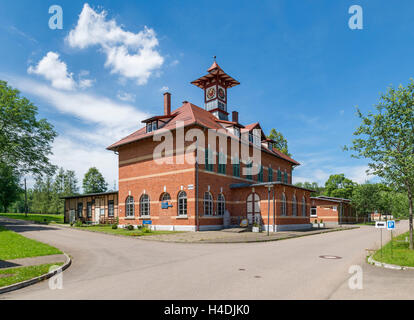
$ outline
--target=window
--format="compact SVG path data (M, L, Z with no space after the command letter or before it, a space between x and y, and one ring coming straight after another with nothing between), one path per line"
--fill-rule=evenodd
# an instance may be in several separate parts
M132 196L128 196L126 200L126 217L134 217L134 198Z
M92 204L91 202L87 202L87 217L90 218L92 217Z
M223 194L221 192L218 196L217 201L217 213L219 216L223 216L225 211L225 199Z
M146 125L146 131L147 133L155 131L158 129L158 122L156 121L151 121L153 122L148 122Z
M282 174L280 169L278 169L277 174L277 181L281 181L280 182L282 181Z
M246 179L252 180L252 162L251 162L247 164L246 165Z
M284 183L288 184L288 174L286 170L285 169L284 176Z
M162 194L160 198L161 201L167 201L171 200L170 194L165 192L165 193Z
M218 169L218 173L225 174L226 174L226 158L224 154L223 153L219 153L219 160Z
M148 195L147 194L143 194L140 199L140 216L150 216L150 200Z
M263 182L263 167L260 163L259 167L258 180L258 182Z
M297 196L293 195L292 204L292 214L293 216L297 216L297 204L296 197Z
M205 149L205 169L209 171L213 171L212 154L211 150L207 149Z
M187 196L186 192L182 191L180 191L178 195L178 215L181 216L186 216L187 214Z
M80 219L83 215L83 203L78 203L77 214L78 212L78 216Z
M317 208L316 207L312 207L310 212L310 216L313 217L317 217Z
M254 141L253 137L253 133L251 132L249 132L249 142L253 143Z
M256 146L260 147L261 145L261 139L260 130L255 129L253 135L253 144Z
M234 134L239 140L240 138L240 129L238 127L234 127Z
M204 215L212 216L213 214L213 198L210 192L205 192L204 195Z
M306 216L306 202L305 197L302 197L302 216Z
M255 213L260 213L260 199L259 195L255 193L251 193L247 198L247 213L249 214L254 212Z
M268 181L271 182L273 181L273 169L269 167L268 173L269 177L268 175Z
M284 193L282 193L281 202L281 214L284 216L286 216L287 212L286 211L287 207L286 209L286 197Z
M233 164L233 176L238 177L240 177L240 164L238 159L234 159Z
M113 200L109 200L108 203L108 217L114 217L114 202Z

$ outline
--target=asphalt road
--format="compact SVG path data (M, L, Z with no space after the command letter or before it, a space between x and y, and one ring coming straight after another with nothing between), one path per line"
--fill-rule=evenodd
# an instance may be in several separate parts
M0 299L394 299L414 299L414 271L396 271L370 266L365 263L365 251L379 246L379 231L372 227L329 233L273 242L240 244L190 244L155 242L81 231L67 228L35 225L19 222L11 224L0 218L0 223L28 237L48 243L59 248L72 256L73 260L72 266L63 273L63 290L50 290L47 281L13 292L0 295ZM348 269L353 265L360 265L363 271L363 289L351 290L348 285L348 281L351 276ZM321 259L320 255L334 255L342 259ZM407 230L408 223L404 221L397 226L402 230Z

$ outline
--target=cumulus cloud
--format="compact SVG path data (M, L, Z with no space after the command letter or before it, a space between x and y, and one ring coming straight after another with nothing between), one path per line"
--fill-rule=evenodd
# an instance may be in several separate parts
M59 59L59 54L51 51L46 54L46 56L42 58L36 66L31 66L27 69L29 74L36 74L42 76L51 82L52 86L58 89L71 90L75 88L76 84L73 78L73 74L68 72L66 63Z
M134 79L141 85L146 84L150 76L162 66L164 59L156 49L158 45L158 40L154 30L146 27L137 33L126 31L113 20L107 19L107 11L96 12L87 4L85 4L79 17L76 27L70 31L66 39L67 43L74 48L84 49L93 46L99 46L106 55L105 67L110 68L112 73L118 74L122 77Z
M122 101L130 102L134 102L137 95L121 91L118 91L117 96L118 99Z

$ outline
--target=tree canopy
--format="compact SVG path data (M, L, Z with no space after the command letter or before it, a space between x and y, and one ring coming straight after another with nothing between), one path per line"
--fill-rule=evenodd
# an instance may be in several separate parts
M272 128L268 137L268 138L273 140L276 142L275 143L274 147L283 153L289 156L291 156L291 155L288 151L288 143L286 139L284 138L283 134L279 132L276 129Z
M369 172L382 178L388 183L398 190L403 190L408 194L409 207L410 249L414 249L413 240L413 203L414 181L414 81L411 79L409 84L405 87L401 85L396 89L392 87L388 88L386 94L381 95L379 102L375 107L376 113L371 112L364 116L358 108L357 113L362 123L353 134L358 138L353 140L350 150L354 151L353 157L364 158L369 159Z
M329 177L325 184L324 195L328 196L347 199L351 199L354 187L358 184L347 178L346 178L344 174L334 174Z
M51 145L57 135L52 125L48 123L45 119L37 119L37 107L32 104L27 98L21 97L19 91L8 86L7 82L0 81L0 162L6 164L11 167L20 174L31 173L35 175L46 173L50 174L56 169L50 162L48 156L52 153L51 149Z
M88 194L91 193L95 193L106 192L108 189L108 185L103 176L98 170L96 167L91 167L85 175L83 181L83 189L84 193Z

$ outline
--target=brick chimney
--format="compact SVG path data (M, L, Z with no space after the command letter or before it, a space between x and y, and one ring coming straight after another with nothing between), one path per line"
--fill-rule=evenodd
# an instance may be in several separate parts
M236 123L238 123L238 113L237 111L233 111L232 114L232 121Z
M169 116L171 113L171 94L167 92L165 93L164 94L164 114Z

